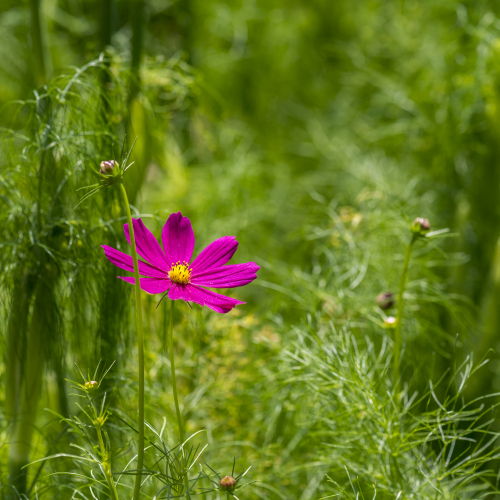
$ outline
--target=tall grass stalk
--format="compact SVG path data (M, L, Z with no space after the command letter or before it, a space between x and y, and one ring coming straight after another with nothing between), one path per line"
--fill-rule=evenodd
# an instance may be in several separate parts
M142 473L144 457L144 343L141 296L140 279L138 264L138 257L136 247L135 237L129 202L124 184L121 181L120 187L127 214L132 252L134 269L135 285L136 319L139 368L139 380L138 403L139 407L138 416L138 449L137 472L134 489L134 500L138 500L140 495Z

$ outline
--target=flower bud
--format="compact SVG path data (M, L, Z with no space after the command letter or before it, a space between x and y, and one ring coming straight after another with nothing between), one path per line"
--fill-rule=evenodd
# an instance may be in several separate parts
M104 425L107 419L107 417L103 415L99 416L93 421L93 422L96 427L98 427L102 428Z
M96 389L98 386L98 382L96 381L88 381L84 383L85 389L90 390Z
M424 235L430 231L431 227L429 220L424 218L418 217L413 222L411 226L411 231L418 234L423 236Z
M225 476L220 482L220 489L226 491L231 491L235 488L236 482L236 481L233 477L229 476Z
M108 160L110 161L102 161L100 165L100 169L99 173L103 175L111 175L113 172L115 168L119 166L118 162L117 162L113 160Z
M390 328L395 328L397 321L397 320L395 317L391 316L384 318L384 324L385 328L392 329Z
M393 307L395 302L394 299L394 295L390 292L385 292L380 294L376 297L376 301L379 307L383 310L385 310L389 309Z

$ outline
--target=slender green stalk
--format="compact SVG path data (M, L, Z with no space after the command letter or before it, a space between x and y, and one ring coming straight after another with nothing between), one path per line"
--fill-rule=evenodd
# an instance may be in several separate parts
M168 335L169 327L168 322L169 320L167 310L168 309L164 308L163 316L162 333L162 344L165 356L169 348L168 347L167 343L168 341Z
M111 45L112 37L115 31L116 21L116 4L115 0L102 0L101 9L102 7L101 16L101 41L102 45L101 47L103 51L110 45Z
M101 7L101 49L107 56L103 63L104 67L100 72L102 108L101 111L104 122L107 123L113 122L110 120L112 113L109 95L111 92L109 85L111 81L110 70L109 72L111 55L107 49L111 44L116 25L116 0L102 0ZM105 137L108 146L111 150L110 138Z
M393 372L393 384L395 388L399 382L400 376L400 354L402 346L402 325L404 301L404 293L407 277L410 259L413 246L418 236L416 233L412 233L412 238L407 247L400 282L397 305L397 319L394 336Z
M176 378L174 357L173 346L173 323L174 307L175 301L171 300L170 324L169 331L169 346L170 356L171 374L173 390L177 418L179 430L180 439L183 444L184 442L184 434L183 423L178 401L177 389L176 384Z
M33 293L33 286L30 286L30 281L24 271L24 263L19 263L21 270L15 275L16 279L12 295L11 309L6 333L5 368L5 415L9 424L13 425L18 417L18 413L20 410L20 398L22 382L22 360L25 356L26 336L31 297Z
M138 500L140 494L143 464L144 458L144 343L141 298L140 279L138 265L138 259L135 238L129 203L125 187L121 182L120 187L126 207L133 261L135 282L136 316L139 368L139 404L138 427L138 449L137 472L135 482L133 499Z
M138 93L140 86L140 74L139 72L143 47L144 31L144 9L145 7L144 0L131 0L131 6L130 11L131 15L132 35L131 45L132 59L131 64L132 76L129 100L132 101Z
M27 486L28 471L27 466L29 464L38 413L38 406L42 392L43 371L48 353L46 346L51 334L57 333L57 307L55 293L56 276L50 272L50 266L46 264L42 267L45 272L39 277L36 290L27 339L28 348L26 349L22 372L22 384L19 390L19 412L15 421L9 450L12 481L19 495L25 497Z
M108 451L106 449L102 435L100 424L96 422L95 426L97 433L102 456L103 458L103 468L105 476L107 481L111 499L114 500L118 500L118 496L115 484L112 476L111 467L111 461L109 457Z
M30 0L31 28L31 38L33 54L33 68L36 85L44 85L47 81L47 73L50 73L51 62L50 61L50 53L46 43L43 22L43 16L41 6L41 0Z
M184 443L184 430L181 412L180 411L178 399L177 390L175 367L173 343L173 325L174 307L175 301L171 300L169 336L169 345L170 357L171 375L174 399L179 430L180 440L183 445ZM181 450L181 456L183 471L186 474L184 478L186 493L189 489L186 466L184 456L184 450Z

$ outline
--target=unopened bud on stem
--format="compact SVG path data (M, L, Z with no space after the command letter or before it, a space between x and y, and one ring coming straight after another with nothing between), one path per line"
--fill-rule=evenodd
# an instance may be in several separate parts
M96 381L86 381L84 385L87 390L92 390L97 388L98 386L98 382Z
M424 218L418 217L413 222L411 226L411 230L412 232L417 234L423 236L429 232L431 228L431 226L429 220Z
M390 316L384 319L384 324L385 328L391 329L396 327L397 321L398 320L394 317Z
M380 294L376 297L376 301L379 307L383 310L385 310L389 309L393 307L395 302L394 299L394 295L390 292L385 292Z
M220 489L226 491L231 491L235 488L236 482L236 481L233 477L229 476L225 476L220 482Z
M102 161L100 165L100 169L99 173L103 175L111 175L113 172L115 168L119 167L119 163L114 160L111 160L107 161Z
M104 425L107 419L108 418L104 415L100 415L102 416L98 416L93 422L96 427L102 428Z

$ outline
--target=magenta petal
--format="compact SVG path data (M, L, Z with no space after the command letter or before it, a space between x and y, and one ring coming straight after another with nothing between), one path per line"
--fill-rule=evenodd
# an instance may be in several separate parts
M174 284L169 291L168 297L172 300L180 300L191 301L201 305L206 306L215 311L221 313L227 313L237 305L244 304L246 303L231 298L199 287L191 284L186 285Z
M150 294L158 294L166 292L172 286L172 282L168 279L144 278L140 278L140 286L142 290ZM121 279L131 284L135 284L135 277L118 277Z
M127 271L134 272L133 265L133 261L132 257L124 253L106 245L101 245L105 252L105 257L116 266ZM166 278L166 272L158 269L151 265L138 260L139 274L145 276L162 278Z
M238 243L234 236L225 236L216 240L207 246L195 259L190 267L195 271L196 270L201 271L209 268L222 266L228 262L234 254L238 246Z
M195 243L195 236L189 219L182 216L181 212L171 214L163 228L162 235L162 241L164 250L167 257L171 263L181 262L185 261L189 263L191 259Z
M143 258L148 261L156 267L167 271L170 269L171 265L166 256L162 250L160 245L152 233L152 232L147 229L141 219L132 219L137 250L138 254ZM124 229L128 243L130 244L130 238L128 224L124 224Z
M250 283L257 278L256 272L261 268L253 262L248 263L222 266L216 268L212 267L203 271L194 271L191 280L191 284L217 288L231 288L243 286Z

